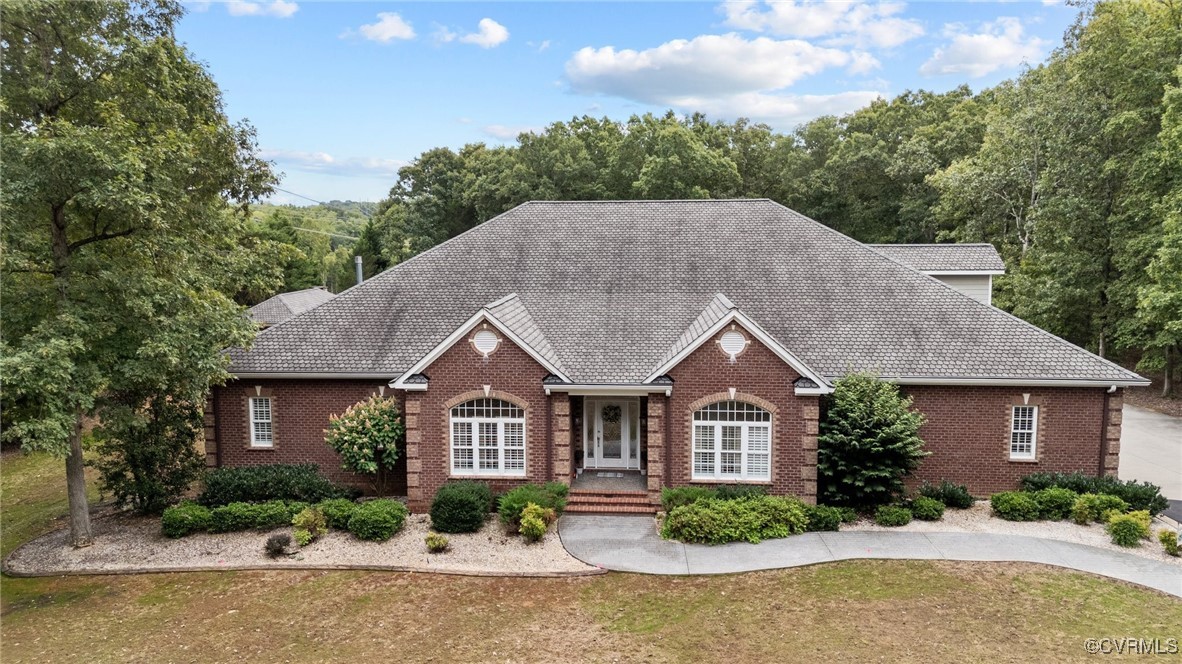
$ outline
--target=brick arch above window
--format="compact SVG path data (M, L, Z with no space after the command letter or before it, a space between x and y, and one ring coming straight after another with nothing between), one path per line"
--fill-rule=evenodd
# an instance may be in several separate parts
M449 412L454 407L469 401L486 398L503 400L521 408L528 414L529 410L529 402L525 399L504 391L495 390L491 390L486 394L484 390L474 390L457 395L443 403L445 412Z
M724 401L736 401L745 403L759 407L773 414L777 414L778 408L774 403L757 396L736 391L733 398L729 392L721 392L708 395L694 401L689 405L688 410L691 414L703 408L712 404Z

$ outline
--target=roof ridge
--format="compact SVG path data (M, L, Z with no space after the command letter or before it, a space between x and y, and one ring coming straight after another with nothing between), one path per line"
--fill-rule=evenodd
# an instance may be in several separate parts
M584 200L551 200L535 199L522 204L597 204L610 203L614 204L625 203L704 203L731 202L776 202L767 197L753 198L734 197L729 198L685 199L606 199Z
M996 248L992 243L986 242L962 243L957 242L953 243L862 243L868 246L883 247L966 247L987 246Z

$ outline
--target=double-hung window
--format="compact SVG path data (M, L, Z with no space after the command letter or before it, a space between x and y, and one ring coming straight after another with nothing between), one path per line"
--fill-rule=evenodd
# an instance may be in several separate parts
M706 406L693 414L693 445L692 480L741 480L770 481L771 413L754 405L736 401L724 401Z
M1012 411L1010 441L1010 460L1036 460L1037 440L1038 406L1013 406Z
M272 402L271 397L250 397L249 402L250 430L250 447L272 447L274 443L273 435Z
M525 409L506 401L486 398L473 400L453 407L450 414L451 440L451 472L456 475L525 476Z

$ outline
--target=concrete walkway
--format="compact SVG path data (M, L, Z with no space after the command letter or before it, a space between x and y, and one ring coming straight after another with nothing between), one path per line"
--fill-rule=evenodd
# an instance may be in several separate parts
M1167 499L1182 500L1182 419L1125 404L1122 414L1122 436L1118 475L1123 480L1133 479L1151 482L1161 487L1162 493Z
M746 543L711 546L679 543L661 539L655 529L653 517L564 515L559 521L559 534L568 552L584 562L611 570L666 575L731 573L791 567L851 559L920 559L978 561L1009 561L1041 563L1083 571L1127 581L1182 597L1182 567L1166 563L1079 544L1032 537L976 533L846 532L807 533L754 545Z

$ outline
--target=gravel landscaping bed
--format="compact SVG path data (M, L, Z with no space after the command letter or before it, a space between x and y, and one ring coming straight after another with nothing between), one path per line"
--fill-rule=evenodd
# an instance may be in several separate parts
M384 543L362 542L346 532L332 531L303 549L292 546L293 555L273 559L264 554L264 543L271 533L290 532L290 528L217 534L196 534L175 540L161 536L159 519L127 516L94 519L94 545L77 550L68 545L68 530L59 530L28 542L12 553L6 562L6 571L15 575L42 575L210 569L352 567L490 575L545 576L596 573L600 571L579 561L565 551L553 526L541 543L529 544L519 537L505 535L493 516L478 533L448 535L451 548L447 553L428 554L423 540L430 529L427 515L410 515L402 531Z
M991 516L991 509L988 501L977 501L973 507L965 510L946 509L942 520L933 522L914 520L904 527L883 527L866 518L841 527L841 531L876 531L990 533L1031 536L1082 544L1170 563L1182 566L1182 559L1166 555L1157 538L1157 532L1166 528L1156 521L1152 525L1151 539L1143 541L1140 547L1125 548L1112 543L1103 524L1078 525L1070 521L1051 521L1013 522Z

